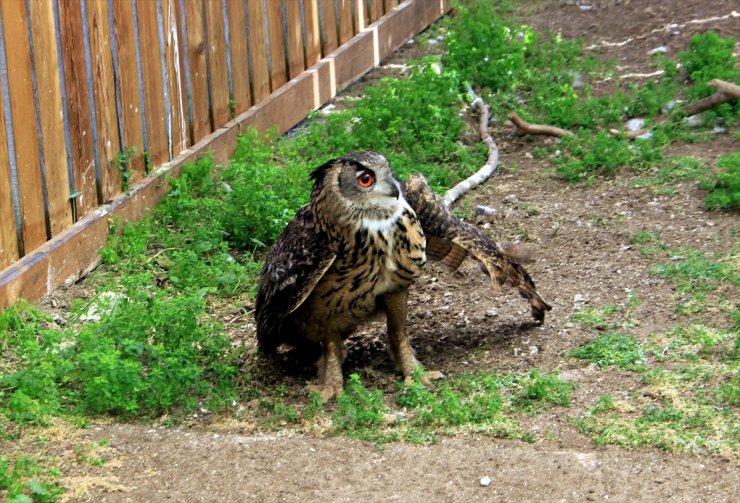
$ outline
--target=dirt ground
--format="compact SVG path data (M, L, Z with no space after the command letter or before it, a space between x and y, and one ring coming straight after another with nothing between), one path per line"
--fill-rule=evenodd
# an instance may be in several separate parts
M558 369L563 377L577 384L570 408L555 408L531 419L530 428L554 431L554 438L533 444L466 435L444 438L437 444L422 446L400 443L377 447L360 441L289 434L269 435L254 433L253 425L230 422L197 423L189 428L170 429L138 424L96 424L78 433L80 440L108 440L107 463L63 480L73 501L282 501L286 502L341 501L735 501L740 490L739 463L720 458L672 454L650 449L628 450L615 447L596 447L565 419L583 412L602 394L627 395L641 385L630 372L599 373L587 364L562 355L594 336L567 320L579 307L624 303L630 289L643 301L635 314L637 336L677 325L670 283L648 273L649 262L629 240L638 230L660 231L662 240L673 246L690 246L708 252L728 249L738 214L705 212L698 188L687 186L672 198L629 187L630 173L599 181L592 187L569 186L548 176L549 162L532 157L533 149L555 140L517 135L506 123L491 131L499 146L504 169L471 196L473 203L497 208L496 215L474 220L501 241L526 231L537 260L526 267L553 309L543 327L529 325L529 305L511 290L491 299L489 280L471 262L452 275L432 265L414 288L409 320L417 355L426 367L453 374L475 369L525 372L535 367L547 372ZM567 37L584 36L594 53L617 59L619 74L652 73L648 50L665 45L670 56L685 48L691 35L711 29L740 39L739 18L725 17L738 7L733 1L705 0L654 2L643 0L528 2L526 22L538 29L551 29ZM383 343L383 327L378 323L350 340L346 371L360 373L366 385L392 392L397 379ZM710 143L674 146L674 152L715 162L718 156L737 150L730 134L719 135ZM399 72L400 64L426 50L411 42L363 82ZM275 376L291 390L300 389L312 375ZM250 336L254 326L247 321L235 328ZM483 488L479 479L490 476L492 484ZM362 83L349 94L361 92Z

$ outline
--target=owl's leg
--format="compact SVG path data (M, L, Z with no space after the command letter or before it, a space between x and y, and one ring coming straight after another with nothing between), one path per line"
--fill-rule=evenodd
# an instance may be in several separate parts
M414 371L422 367L416 358L411 347L406 327L406 323L408 308L408 289L404 289L398 292L390 293L383 296L387 320L387 328L391 351L397 367L402 373L406 382L411 382L414 378ZM443 378L443 374L438 371L424 371L421 377L422 382L426 385L430 385L429 380Z
M332 398L337 396L342 392L343 384L342 366L343 352L343 344L341 336L338 332L332 332L324 338L323 345L323 354L317 363L319 384L315 385L310 385L305 388L308 393L319 392L322 402L326 402Z

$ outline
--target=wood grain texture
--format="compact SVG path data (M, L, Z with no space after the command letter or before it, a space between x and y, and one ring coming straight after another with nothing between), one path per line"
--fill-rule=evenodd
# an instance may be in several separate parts
M262 100L268 96L270 92L269 74L266 39L266 29L264 21L265 13L262 2L253 0L248 2L249 31L252 67L252 86L253 102L256 103Z
M156 166L169 160L169 149L167 131L167 120L166 115L170 111L165 109L161 61L156 2L152 1L141 0L136 3L138 14L138 26L141 51L141 60L143 89L146 125L147 145L149 157L152 166Z
M267 2L268 35L270 46L270 69L271 89L275 90L286 83L288 79L288 72L286 67L285 46L285 42L283 32L283 20L281 4L279 1Z
M189 77L191 85L191 95L190 102L192 109L192 122L191 126L193 135L192 142L196 143L212 131L209 109L209 104L206 57L206 44L204 26L203 4L201 0L189 0L184 2L186 27L184 27L187 40L187 55L189 66Z
M143 156L144 146L142 119L142 107L139 91L139 82L136 55L135 27L133 20L133 7L130 1L113 1L114 31L118 55L117 82L120 96L124 146L120 150L131 152L131 149L136 149L136 153L129 156L129 161L126 168L132 172L131 182L138 180L144 177L145 165Z
M285 4L287 35L287 40L288 68L289 78L292 79L299 75L305 68L305 63L303 37L300 14L300 5L298 1L285 0Z
M180 36L181 28L180 3L176 0L162 0L162 12L165 49L165 56L167 79L166 84L168 91L170 103L171 131L170 143L171 147L170 158L173 158L189 146L187 98L184 59L186 55L186 48Z
M13 0L5 0L0 3L3 14L3 27L5 38L8 83L11 110L7 111L12 119L15 150L15 158L23 219L22 226L22 234L25 250L33 250L47 240L47 232L45 218L45 204L42 188L40 145L36 130L36 117L34 106L30 49L27 39L27 17L24 3Z
M244 2L229 0L227 4L229 23L229 47L231 51L233 101L235 114L240 114L249 108L252 103L250 86L249 57L247 41L248 35L245 6Z
M321 45L319 21L318 6L317 0L304 0L305 36L305 45L306 67L310 67L316 63L321 59Z
M354 27L355 33L358 33L365 29L369 24L367 17L367 7L366 0L353 0L355 4L354 7Z
M322 53L326 55L332 52L338 47L339 43L337 24L337 19L334 0L324 0L322 3L321 30L322 36L321 43Z
M114 71L111 43L111 30L109 24L108 3L94 0L87 0L87 21L90 35L91 61L93 81L93 95L95 103L96 122L98 130L98 147L103 201L109 200L121 190L121 180L117 164L118 155L121 150L119 138L119 127L116 104Z
M222 0L207 0L205 4L206 8L206 22L208 53L211 106L214 129L223 126L230 118L230 104L229 81L226 54L225 28L223 14L223 5Z
M346 43L355 33L353 24L352 7L351 2L355 0L338 0L338 15L339 37L339 43L342 44Z
M383 15L383 0L369 0L369 22L373 23Z
M60 76L58 70L57 47L52 0L40 0L29 3L35 62L35 71L38 88L43 91L38 93L40 123L43 140L43 150L46 167L47 197L52 237L56 235L72 224L67 155L65 140L64 122L60 118L62 111L62 92ZM0 164L4 164L1 159Z
M9 163L8 150L6 139L5 112L3 103L0 99L0 270L15 262L19 257L19 253L15 219L13 209L11 194L11 180Z

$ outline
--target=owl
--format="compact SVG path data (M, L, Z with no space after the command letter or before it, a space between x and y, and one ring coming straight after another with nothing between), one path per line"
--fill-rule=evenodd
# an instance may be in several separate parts
M360 324L385 314L389 346L396 367L408 381L421 366L414 356L406 326L409 287L421 274L427 260L437 260L455 270L469 254L481 262L482 269L490 275L495 291L504 283L515 287L530 301L534 319L541 323L549 306L540 296L525 269L474 227L453 216L421 176L412 176L404 185L397 181L386 158L375 152L357 152L325 163L309 174L314 183L309 203L300 209L275 242L265 260L255 304L258 346L263 354L275 353L282 344L317 358L318 383L307 388L309 392L318 392L324 402L342 392L343 342ZM423 382L442 376L438 371L421 372Z

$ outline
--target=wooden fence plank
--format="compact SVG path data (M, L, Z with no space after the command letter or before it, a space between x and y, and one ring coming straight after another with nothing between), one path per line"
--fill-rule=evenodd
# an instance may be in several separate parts
M204 26L203 5L201 0L188 0L184 2L186 23L185 30L187 41L187 56L189 64L189 76L191 84L191 95L190 102L192 110L192 128L194 144L211 132L211 124L209 110L209 104L206 57L206 45Z
M23 219L22 231L25 250L32 250L46 241L47 235L45 216L45 204L42 189L40 150L36 129L30 48L27 39L27 17L24 3L11 0L3 0L0 5L3 15L3 27L5 39L8 84L11 108L9 112L12 118L15 152L15 159Z
M233 114L240 114L251 106L251 99L249 65L249 56L247 42L248 35L244 2L231 0L227 4L227 12L229 20L229 25L232 74Z
M138 71L136 59L136 50L135 31L132 2L128 1L116 0L113 4L114 32L118 58L117 73L116 77L121 101L121 122L123 130L123 143L121 150L125 150L127 162L125 169L130 172L131 177L129 181L134 182L144 177L145 170L143 129L142 124L142 105L140 100ZM137 149L135 154L130 150Z
M370 23L374 22L382 16L383 12L383 0L369 0L369 19Z
M287 38L288 66L289 78L292 79L299 75L305 68L305 64L303 44L303 39L300 14L300 5L298 1L285 0Z
M141 63L148 153L151 166L156 166L169 160L169 151L167 131L167 120L165 112L162 72L160 54L160 45L158 29L157 8L156 1L138 0L136 4L137 8Z
M6 140L6 130L4 116L5 112L2 100L0 100L0 270L8 266L19 258L19 254L16 227L11 196L11 182L7 143Z
M351 2L354 0L338 0L338 12L339 34L339 43L343 44L353 37L355 32L353 26L352 9Z
M285 43L283 33L283 21L281 3L278 1L267 2L268 33L270 45L270 62L271 90L275 90L287 82L287 77L288 73L286 68L285 49Z
M366 28L369 24L367 18L367 5L365 0L354 0L355 4L354 13L354 25L355 33L358 33Z
M73 0L66 0L59 3L62 51L63 55L69 132L71 139L72 158L75 190L79 195L75 198L78 219L96 208L98 204L95 173L93 140L91 118L88 97L89 91L86 78L84 38L81 36L83 19L80 3Z
M118 155L121 151L118 128L119 128L116 104L112 50L110 43L111 37L107 2L96 0L87 0L87 9L90 38L91 57L93 81L93 94L95 102L96 121L98 129L98 149L100 161L101 184L103 201L109 200L121 190L121 179L118 170Z
M391 11L398 3L397 0L384 0L384 12L387 13Z
M305 43L306 65L308 68L318 62L321 58L321 46L318 9L317 0L304 0L305 36Z
M169 96L171 127L170 147L171 146L170 158L174 158L189 145L186 86L183 58L185 57L185 49L184 44L180 38L180 27L179 2L175 0L162 0L162 17L165 48L165 59L167 78L166 84Z
M222 127L230 118L230 107L229 80L226 56L226 47L222 0L208 0L205 2L206 8L206 25L208 44L209 80L210 86L211 106L213 117L213 128Z
M52 0L41 0L29 2L33 41L35 71L37 80L40 121L43 140L43 149L46 166L47 198L52 237L56 235L72 224L68 170L68 161L65 140L64 122L59 118L62 111L62 94L61 83L58 67L56 33Z
M265 13L263 3L259 1L252 0L248 2L249 32L252 67L252 91L254 104L268 96L270 92L269 73L267 54L267 47L265 42L266 34L266 29L264 21Z
M322 53L325 55L329 54L337 48L339 44L338 39L337 20L334 0L324 0L322 3Z

